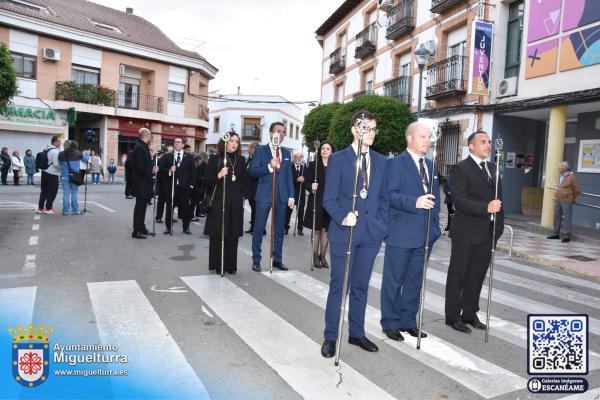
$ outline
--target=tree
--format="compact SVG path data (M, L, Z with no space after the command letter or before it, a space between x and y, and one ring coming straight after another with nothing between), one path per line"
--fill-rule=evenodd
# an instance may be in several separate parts
M12 61L9 50L5 43L0 43L0 109L6 108L11 101L13 97L19 93L16 74L12 65Z
M307 147L309 151L314 152L314 141L318 140L323 141L327 139L330 127L331 119L335 113L342 105L338 103L330 103L317 106L313 109L305 116L302 130L304 139L304 143Z
M328 138L338 149L344 148L351 144L353 139L350 129L352 115L356 112L362 110L368 111L375 115L377 122L378 134L373 145L373 149L385 155L391 153L398 154L406 148L406 143L404 134L407 126L415 120L404 102L391 97L386 97L374 95L359 96L351 102L344 104L342 107L338 108L331 121Z

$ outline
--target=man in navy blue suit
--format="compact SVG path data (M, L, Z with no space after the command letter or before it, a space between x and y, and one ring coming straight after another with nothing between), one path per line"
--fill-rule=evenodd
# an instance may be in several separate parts
M322 357L334 357L342 297L344 275L350 228L354 226L349 278L349 343L371 352L378 352L378 347L365 337L364 326L365 313L369 283L374 261L379 251L382 241L388 233L388 207L385 179L386 160L384 156L370 149L377 132L375 116L367 111L360 111L352 117L351 131L354 137L354 143L330 157L327 171L323 205L331 219L329 230L331 269L330 286L326 306L324 340L321 350ZM351 213L357 154L360 150L361 156L356 196L356 214ZM362 149L358 149L359 133L355 125L359 117L368 120L368 131L363 137Z
M289 269L282 262L282 249L286 215L286 206L293 210L294 204L294 189L292 181L292 163L289 151L283 148L272 146L272 139L274 135L279 135L279 144L283 141L285 129L284 123L275 122L270 125L270 143L258 147L255 152L250 167L250 177L258 178L258 182L255 199L256 205L256 211L252 241L252 256L253 262L252 269L257 272L261 272L261 248L263 235L272 204L272 173L276 174L275 202L274 206L275 220L273 267L283 270Z
M387 164L387 189L389 205L389 234L386 240L381 296L381 309L382 313L381 324L383 331L390 339L398 341L405 340L400 332L406 332L414 337L418 336L416 316L418 311L424 261L424 250L428 217L428 210L432 210L432 216L430 232L430 248L441 234L439 226L439 184L437 174L432 174L433 168L432 162L424 157L430 146L430 128L422 122L413 122L406 129L407 150L400 155L389 160ZM429 188L433 184L432 191L429 195ZM427 337L426 333L422 332L421 337Z

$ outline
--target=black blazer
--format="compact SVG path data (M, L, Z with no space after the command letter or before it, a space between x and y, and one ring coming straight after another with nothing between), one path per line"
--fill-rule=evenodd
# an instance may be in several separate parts
M454 166L450 174L449 182L450 190L456 210L450 225L450 239L470 244L480 244L489 239L491 220L487 209L488 203L494 199L495 181L495 175L496 169L494 164L488 162L488 167L492 176L492 182L488 183L487 173L469 156ZM502 235L504 226L503 224L504 214L502 209L497 215L496 240ZM500 181L498 194L498 198L502 201L502 187Z
M300 173L296 169L296 164L293 164L292 173L292 177L294 186L295 202L298 198L299 192L300 190L300 196L299 203L305 203L306 191L304 185L297 182L297 179L301 176L306 178L306 166L302 163L300 166Z
M247 157L245 165L247 174L245 193L245 198L251 201L254 201L256 194L258 182L258 178L252 178L249 174L250 167L252 159L252 155Z
M183 153L183 156L176 170L175 175L176 188L182 188L191 189L194 187L196 179L196 168L193 161L193 156ZM159 161L159 170L164 179L163 187L170 192L172 183L173 177L169 175L169 170L173 165L175 155L174 153L170 153L163 156Z
M129 156L133 162L132 164L132 172L131 180L134 196L141 198L151 198L153 191L153 179L152 166L153 168L152 158L147 144L140 140L139 139L134 148Z

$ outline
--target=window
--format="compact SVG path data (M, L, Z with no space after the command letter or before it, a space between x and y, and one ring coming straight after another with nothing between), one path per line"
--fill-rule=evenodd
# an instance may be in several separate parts
M298 140L299 138L299 127L298 125L296 126L295 139Z
M451 62L447 71L448 76L446 77L445 81L462 81L465 75L464 72L465 63L464 58L458 58ZM462 41L453 45L448 48L448 57L455 57L453 56L465 57L466 53L466 41Z
M122 32L119 28L103 23L95 21L92 20L91 22L98 28L105 30L111 31L117 33L122 33Z
M71 79L75 82L79 84L88 84L99 85L99 76L100 72L98 69L76 66L72 66L72 74Z
M261 134L261 129L260 124L261 118L257 117L243 117L243 123L242 138L260 138Z
M288 131L287 129L284 136L287 136L292 137L293 135L294 130L294 126L292 122L290 122Z
M184 101L184 96L185 86L180 84L169 83L168 97L168 101L173 102L183 103Z
M138 109L139 101L139 85L124 82L120 82L119 89L120 89L119 96L119 106L123 108Z
M505 68L504 78L518 76L520 67L521 47L523 26L524 0L519 0L509 5L509 18L507 30L507 44Z
M13 4L30 11L42 12L48 14L49 14L48 10L44 7L35 4L20 0L6 0L9 4Z
M364 74L364 89L367 95L368 94L372 94L373 92L374 75L374 71L371 69Z
M406 63L400 67L400 72L399 76L409 76L410 67L410 63Z
M16 53L11 53L12 64L14 69L17 76L21 78L36 79L36 63L37 57L33 56Z
M334 101L335 102L339 103L343 103L343 97L344 83L340 83L335 86Z
M213 132L218 133L220 130L220 117L214 117L213 124Z

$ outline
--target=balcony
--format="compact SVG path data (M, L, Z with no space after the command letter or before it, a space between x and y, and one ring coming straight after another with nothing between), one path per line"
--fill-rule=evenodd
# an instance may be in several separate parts
M200 105L199 111L198 118L205 121L209 121L209 108L203 105Z
M406 104L410 104L411 84L411 76L400 76L384 83L384 96L393 97L398 99L402 101Z
M415 24L415 18L413 12L413 8L414 0L402 0L400 3L390 9L388 13L388 27L386 33L386 39L391 40L395 40L413 31Z
M334 75L344 71L346 66L346 48L338 48L330 54L330 62L329 73Z
M375 53L377 45L377 23L373 23L367 27L362 31L356 35L356 42L355 58L362 59L366 58Z
M430 65L427 70L427 79L426 98L432 100L454 96L461 96L465 94L467 90L467 84L465 71L468 67L467 57L456 55Z
M459 4L468 4L468 0L432 0L430 11L433 13L442 14L448 11L453 8Z
M355 99L361 96L369 95L373 95L376 93L372 90L362 90L353 94L353 99Z
M55 96L57 100L121 108L160 113L163 113L163 98L159 97L129 92L122 92L113 90L99 85L87 84L79 84L73 81L58 81L55 87Z

